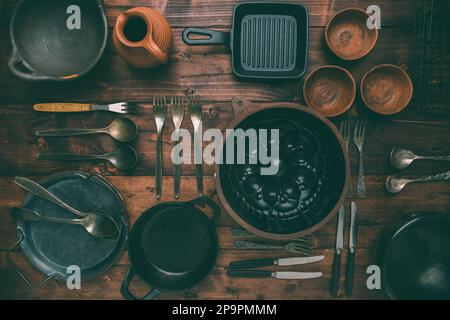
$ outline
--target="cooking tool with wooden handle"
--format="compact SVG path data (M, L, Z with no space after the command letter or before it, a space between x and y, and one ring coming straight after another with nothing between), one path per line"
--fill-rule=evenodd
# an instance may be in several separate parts
M33 107L35 111L42 112L60 112L64 113L75 112L88 112L92 110L92 105L90 104L72 103L43 103L41 104L35 104Z

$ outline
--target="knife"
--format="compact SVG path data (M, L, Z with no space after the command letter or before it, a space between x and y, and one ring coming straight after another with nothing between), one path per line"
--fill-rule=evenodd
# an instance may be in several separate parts
M344 222L345 210L343 206L342 206L339 211L337 231L336 238L336 248L334 257L332 275L330 292L333 297L337 297L339 288L340 275L341 257L341 251L343 248L343 242Z
M272 278L286 280L293 280L312 279L319 278L324 275L320 272L275 272L263 270L228 270L227 275L231 277L248 278Z
M349 236L349 251L347 259L346 276L346 295L351 297L353 290L354 275L355 259L355 251L357 244L358 229L357 210L357 206L355 202L352 202L351 207L351 218Z
M234 270L241 269L245 269L263 267L274 265L283 266L301 265L306 264L322 261L324 258L323 254L322 256L304 257L285 258L277 259L266 259L246 260L234 262L230 263L229 268Z

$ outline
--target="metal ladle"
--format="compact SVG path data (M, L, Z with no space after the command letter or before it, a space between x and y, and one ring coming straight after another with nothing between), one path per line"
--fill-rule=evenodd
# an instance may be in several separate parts
M98 232L102 232L103 234L107 234L111 237L118 233L119 229L118 225L111 217L107 215L103 212L96 211L92 212L83 212L79 210L74 208L34 181L21 177L15 177L14 181L18 186L31 193L41 198L51 202L72 213L82 218L90 216L89 220L90 228L96 229L101 228L105 228L105 231L95 231ZM99 226L95 226L98 220ZM92 228L92 223L94 225Z
M416 160L433 160L446 161L450 161L450 156L424 156L416 155L413 151L397 147L394 147L391 152L390 157L390 162L393 167L399 170L407 168L410 164Z
M96 129L54 129L37 131L35 136L46 137L59 137L76 136L99 133L104 133L109 135L117 141L120 142L129 142L135 139L138 133L138 128L134 121L124 117L115 120L108 126L104 128Z
M136 151L132 148L128 146L123 146L116 149L109 153L98 155L82 155L70 153L41 153L37 155L37 158L42 160L63 161L82 161L103 160L107 160L119 170L131 170L136 166L138 161L138 157Z
M43 221L83 226L88 233L97 238L106 239L113 238L117 233L117 227L107 215L98 211L94 213L88 214L83 218L77 219L68 219L45 216L41 215L36 211L24 208L13 208L11 212L12 215L15 220L28 221L34 222Z
M385 183L386 189L389 193L393 194L397 194L401 192L406 186L406 185L410 183L427 182L450 181L450 170L442 173L434 175L422 177L414 179L410 179L404 178L400 176L389 176Z

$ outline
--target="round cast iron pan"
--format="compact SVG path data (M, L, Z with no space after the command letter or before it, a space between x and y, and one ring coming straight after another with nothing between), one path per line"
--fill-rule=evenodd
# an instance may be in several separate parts
M443 299L450 300L450 215L445 213L419 213L401 219L386 228L382 234L379 251L379 259L382 270L382 285L388 296L392 299L420 300L429 299L438 300Z
M299 106L291 107L270 107L250 114L234 122L230 127L244 129L280 129L280 169L275 176L263 176L260 172L261 165L234 165L224 164L216 166L218 195L222 203L234 220L242 226L258 236L275 240L291 240L312 233L331 219L342 205L346 195L349 177L349 158L343 139L333 124L310 109ZM223 151L226 156L226 141Z
M133 227L130 234L128 250L131 267L121 287L121 293L127 299L132 300L137 299L129 290L130 283L135 274L153 289L145 295L144 300L151 300L164 291L181 291L195 286L207 276L215 265L218 248L218 238L215 228L215 224L220 214L220 209L213 201L205 197L196 200L186 203L176 202L162 203L148 210L141 215ZM196 205L205 203L213 210L213 218L211 221Z
M62 81L77 78L91 70L103 54L106 44L108 33L107 23L102 0L20 0L17 5L11 21L10 30L13 52L9 62L10 69L16 76L28 80L49 80ZM72 14L67 12L70 5L77 5L81 11L81 30L68 30L67 21Z
M18 221L17 225L19 240L13 248L20 244L23 253L33 267L49 278L39 283L34 283L9 259L15 269L24 280L31 286L39 286L56 276L62 279L67 279L67 267L74 265L79 266L81 271L81 279L85 281L101 275L115 263L125 248L128 227L126 210L124 202L118 191L106 180L100 176L87 174L79 172L66 172L53 175L40 184L75 208L86 212L100 209L108 213L120 227L120 234L117 241L94 238L86 232L82 226L77 226L44 222L28 222ZM22 206L29 209L35 210L41 214L61 218L78 218L60 207L36 196L28 194L23 202Z

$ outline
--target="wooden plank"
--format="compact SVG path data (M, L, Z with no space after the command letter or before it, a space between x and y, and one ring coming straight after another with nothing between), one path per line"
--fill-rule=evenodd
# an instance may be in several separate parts
M163 13L167 18L173 27L229 27L232 22L233 6L243 1L235 0L222 0L219 5L212 5L210 0L184 1L138 0L140 1L118 0L105 0L107 18L109 26L113 26L118 15L122 12L136 6L149 6ZM348 7L356 7L364 9L371 5L376 4L381 8L382 18L382 26L394 26L410 24L416 9L414 4L409 0L385 0L381 1L361 0L327 0L323 1L307 0L303 0L302 3L308 7L311 26L325 26L334 14ZM15 0L3 0L3 7L0 7L0 28L7 28L15 4ZM284 2L300 3L296 0L283 0Z

